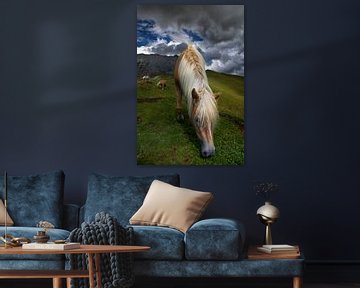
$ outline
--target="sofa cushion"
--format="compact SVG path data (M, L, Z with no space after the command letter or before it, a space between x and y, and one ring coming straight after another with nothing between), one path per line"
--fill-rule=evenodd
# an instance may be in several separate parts
M21 254L13 255L5 255L0 255L0 260L41 260L59 260L64 259L63 255L39 255L29 254L19 255ZM21 227L16 226L16 227L7 227L7 233L15 237L24 237L30 239L28 240L33 240L33 236L39 231L43 229L39 228L33 227ZM59 240L63 240L67 239L70 233L69 231L61 229L47 229L47 233L51 239L49 241ZM0 226L0 235L5 235L5 228Z
M184 234L178 230L170 228L153 226L132 226L134 231L134 244L142 246L150 246L151 248L149 251L137 253L134 253L135 259L167 260L182 260L184 257Z
M188 260L233 260L238 259L242 251L245 238L245 231L242 224L234 220L217 218L218 219L210 219L202 220L194 224L187 232L185 236L185 258Z
M5 206L2 200L0 198L0 226L4 226L5 224L5 217L6 217L6 224L9 226L11 226L15 223L13 221L7 212L6 211L6 216L5 215Z
M234 279L235 278L244 277L287 277L302 276L304 268L304 258L297 259L279 259L253 260L243 259L232 261L210 261L206 260L192 261L153 261L149 260L143 261L135 261L134 266L134 272L136 276L145 277L171 278L178 277L189 277L199 279L200 282L196 281L200 285L188 285L192 287L243 287L291 287L293 286L274 285L269 285L263 280L264 285L240 285L241 281ZM231 285L220 285L227 281L234 283ZM202 278L207 276L209 280L204 283ZM218 281L210 282L218 277L223 278ZM173 287L170 282L167 286ZM228 277L234 277L231 281ZM205 285L208 281L210 285ZM224 281L226 278L230 280ZM327 287L326 285L319 287Z
M201 192L183 188L176 187L172 185L156 180L154 180L144 200L143 204L137 212L131 217L130 222L131 224L140 225L153 225L169 227L177 229L185 233L190 226L201 217L213 197L211 192Z
M45 220L55 225L57 228L62 227L63 205L64 179L64 173L61 171L57 171L53 172L27 176L8 176L8 211L16 226L35 227L39 221ZM1 196L3 194L3 185L0 185ZM3 175L0 178L0 183L3 183Z
M84 207L84 221L89 222L93 221L95 214L99 212L105 212L110 214L116 218L121 225L126 226L129 222L130 217L137 211L142 204L145 196L153 180L158 179L176 186L179 186L179 175L175 174L171 175L147 176L141 177L131 176L127 177L117 176L109 176L97 174L92 174L89 176L87 197Z

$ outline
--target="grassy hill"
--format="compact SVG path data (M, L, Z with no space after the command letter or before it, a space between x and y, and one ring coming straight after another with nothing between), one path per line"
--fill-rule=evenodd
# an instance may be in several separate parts
M184 108L185 122L176 121L176 97L174 80L172 75L163 75L154 77L147 80L138 79L137 84L137 163L142 165L244 165L244 81L243 77L218 73L211 71L207 71L210 86L214 92L222 92L218 102L220 118L214 132L214 142L216 149L216 155L205 159L200 156L200 143L188 118L184 99ZM160 79L167 79L167 88L162 90L155 86Z

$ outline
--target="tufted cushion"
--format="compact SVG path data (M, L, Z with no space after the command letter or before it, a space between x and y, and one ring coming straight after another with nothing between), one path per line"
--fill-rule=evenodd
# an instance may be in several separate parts
M129 222L130 217L137 211L142 204L146 194L153 180L158 179L176 186L179 186L179 175L175 174L171 175L147 176L140 177L132 176L111 176L96 174L94 173L89 176L87 197L84 207L84 221L89 222L93 221L95 214L99 212L105 212L110 214L116 218L121 225L126 226Z
M185 258L188 260L234 260L238 259L242 250L245 239L245 231L243 225L234 220L228 219L217 218L215 219L210 219L202 220L194 224L187 232L185 236Z
M55 225L58 228L62 226L63 206L64 180L64 173L60 171L46 173L28 176L8 176L8 211L16 226L22 226L35 227L38 222L44 220L48 221ZM4 195L2 184L0 186L1 195ZM3 183L3 175L0 178L0 183Z
M201 217L213 197L212 193L208 192L202 192L178 187L156 180L154 180L144 200L143 204L137 212L130 218L130 224L137 225L147 225L171 227L179 230L184 233L186 232L189 227Z

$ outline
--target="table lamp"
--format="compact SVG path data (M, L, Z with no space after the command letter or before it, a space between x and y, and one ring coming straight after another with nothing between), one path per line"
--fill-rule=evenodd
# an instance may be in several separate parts
M265 230L265 237L264 241L266 245L272 245L271 225L276 222L280 215L279 209L271 204L271 202L267 201L266 200L265 205L264 205L260 207L257 211L257 214L261 222L265 225L266 225Z

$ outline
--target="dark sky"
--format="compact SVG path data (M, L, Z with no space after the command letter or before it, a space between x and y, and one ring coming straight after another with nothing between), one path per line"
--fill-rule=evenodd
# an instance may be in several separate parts
M137 53L169 55L178 55L186 47L187 43L194 43L202 53L206 61L207 69L230 74L244 75L244 5L239 5L138 5L137 16Z

